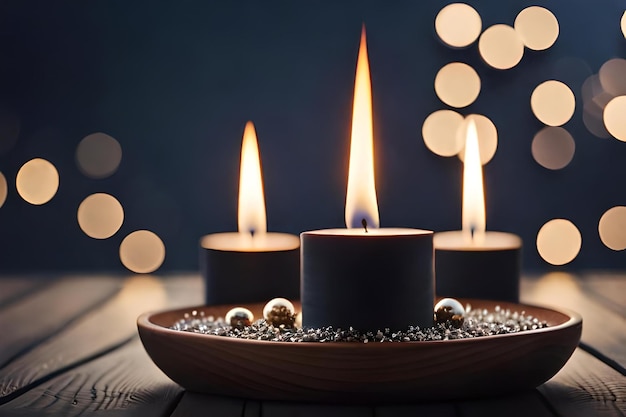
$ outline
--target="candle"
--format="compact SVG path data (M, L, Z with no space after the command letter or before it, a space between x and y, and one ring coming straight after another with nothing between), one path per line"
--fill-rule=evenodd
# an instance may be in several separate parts
M436 233L434 237L436 289L437 296L473 298L519 302L519 285L522 241L517 235L502 232L486 231L486 221L483 180L475 122L469 117L463 125L466 129L466 141L464 153L462 222L462 230Z
M299 298L299 240L297 236L284 233L267 233L266 228L266 213L259 153L256 134L253 123L248 121L244 130L241 157L238 210L238 232L209 234L200 239L200 266L205 285L205 300L207 305L237 303L262 302L280 296L293 299Z
M333 326L343 328L353 327L361 330L406 329L409 325L431 326L433 322L434 288L433 271L433 235L431 231L402 228L380 228L374 177L371 84L366 44L365 28L362 30L355 83L348 182L345 209L347 229L330 229L305 232L301 234L301 284L302 318L304 326L313 327Z

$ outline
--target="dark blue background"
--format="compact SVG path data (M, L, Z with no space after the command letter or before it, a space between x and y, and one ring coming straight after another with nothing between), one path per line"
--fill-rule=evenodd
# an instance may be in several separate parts
M197 270L197 239L205 233L235 230L240 141L246 120L256 123L264 171L269 230L295 233L316 228L343 227L350 121L355 66L361 25L366 23L374 94L377 187L382 225L448 230L460 228L461 165L457 158L440 158L426 149L421 136L422 122L433 111L445 108L433 91L434 74L449 61L466 61L482 76L482 90L476 102L460 112L486 114L498 127L499 143L495 157L485 168L488 229L518 232L525 241L525 269L548 269L535 250L535 234L546 221L559 216L573 220L583 235L581 254L566 269L625 267L626 253L609 250L600 241L597 230L598 218L610 207L626 204L626 143L593 137L582 124L581 83L611 57L626 57L626 41L618 28L624 0L542 1L560 19L560 38L547 52L526 51L521 64L508 71L496 71L480 61L476 45L457 51L444 46L434 34L433 19L447 1L127 1L14 1L0 2L0 109L19 116L20 131L16 146L0 155L0 169L9 181L9 196L0 211L0 268L1 272L47 270L122 270L117 249L124 236L135 229L153 229L164 241L168 252L162 270ZM573 119L564 126L576 139L576 153L571 164L561 171L549 171L535 163L529 150L533 136L543 125L531 113L529 99L534 86L552 77L567 82L576 94L577 108ZM107 191L118 198L126 210L123 228L109 240L93 240L81 232L76 220L76 208L88 194ZM122 166L111 178L90 180L80 173L74 161L76 146L84 136L101 130L119 140L123 150ZM31 206L15 192L15 176L20 166L33 157L45 157L58 167L61 185L56 196L44 206ZM483 19L483 29L496 23L512 24L518 12L535 1L472 1Z

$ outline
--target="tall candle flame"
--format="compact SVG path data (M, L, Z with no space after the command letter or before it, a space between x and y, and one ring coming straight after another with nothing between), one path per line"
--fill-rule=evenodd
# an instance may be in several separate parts
M379 228L379 217L375 185L373 149L372 104L371 82L367 50L365 26L363 26L356 70L350 150L348 182L345 209L345 219L347 228Z
M260 235L266 233L266 213L260 159L256 133L253 123L250 120L245 127L243 138L241 154L240 179L239 188L238 213L238 229L240 233L250 235Z
M466 124L467 128L464 155L463 186L462 225L462 229L465 240L470 243L480 243L484 241L486 225L484 190L483 183L482 166L480 158L477 131L475 122L471 117Z

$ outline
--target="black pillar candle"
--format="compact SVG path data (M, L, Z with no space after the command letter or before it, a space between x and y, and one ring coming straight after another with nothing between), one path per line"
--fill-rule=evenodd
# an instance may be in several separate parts
M433 232L414 229L390 229L382 228L366 232L362 229L333 229L305 232L301 234L301 283L302 319L304 327L318 327L331 326L343 328L353 327L360 330L402 330L412 325L422 327L431 326L433 322L434 290L433 269Z

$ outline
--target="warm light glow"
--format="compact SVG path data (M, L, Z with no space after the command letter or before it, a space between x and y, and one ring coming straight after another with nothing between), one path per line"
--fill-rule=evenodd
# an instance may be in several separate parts
M497 129L493 122L486 116L479 114L471 114L465 117L466 124L469 119L474 121L478 138L478 143L480 159L482 165L487 164L494 157L498 144L498 136ZM458 153L459 159L464 162L464 154L463 150L466 142L466 131L465 127L461 127L456 133L458 137L457 142L461 143L461 149Z
M52 199L58 190L59 184L59 175L54 165L45 159L35 158L25 163L18 172L16 179L16 188L20 196L29 203L35 205L41 205L46 203Z
M464 120L462 115L452 110L439 110L430 114L425 120L422 127L422 133L423 139L427 148L437 155L448 157L456 155L463 149L464 141L457 134Z
M522 39L526 47L533 50L543 50L547 49L553 45L557 39L559 34L559 26L558 21L552 12L545 8L537 6L532 6L526 8L519 13L514 22L514 27Z
M5 176L0 171L0 207L2 207L6 199L8 192L8 185Z
M536 245L539 254L545 261L553 265L563 265L572 261L579 253L582 243L582 239L581 234L577 227L570 221L566 219L553 219L542 226L537 235Z
M463 3L453 3L446 6L440 10L435 19L435 29L437 34L443 42L452 47L460 48L468 46L476 40L480 34L482 27L481 17L475 9L468 5Z
M120 246L119 251L120 259L123 265L130 270L137 273L149 273L153 272L159 268L165 259L165 246L160 238L153 232L146 230L138 230L130 234L124 238Z
M626 113L626 95L613 98L606 106L603 113L603 119L607 130L612 136L621 141L626 142L626 119L624 116Z
M115 197L105 193L96 193L89 196L82 201L78 209L77 218L80 227L83 232L89 236L96 239L105 239L111 237L119 230L122 225L124 217L123 207Z
M620 23L621 29L624 36L626 39L626 11L625 11L622 16Z
M470 66L464 63L458 62L452 62L440 69L435 78L434 86L436 94L444 103L457 108L465 107L473 103L479 95L481 83L480 78L475 70Z
M598 229L600 237L603 243L609 248L616 251L626 250L626 206L616 206L606 211L600 219Z
M367 228L379 228L379 218L375 186L373 148L372 103L371 83L367 51L365 28L363 26L356 71L349 166L348 183L345 210L346 227L351 228L363 228L363 219L367 224Z
M570 120L574 113L575 109L575 95L565 83L555 80L548 80L538 85L533 91L531 95L531 107L534 114L540 121L549 126L561 126Z
M478 141L476 127L474 120L470 119L466 124L467 128L466 133L466 141L464 155L463 186L462 225L462 229L465 239L469 243L481 244L484 239L486 229L484 191L483 186L482 165L480 159Z
M520 62L523 56L524 50L524 45L520 35L516 32L514 28L503 24L497 24L490 27L483 32L479 39L479 52L481 56L487 64L494 68L504 70L512 68Z
M243 234L252 236L266 233L266 215L264 195L259 152L254 124L250 121L245 126L242 144L240 174L238 210L238 231Z

